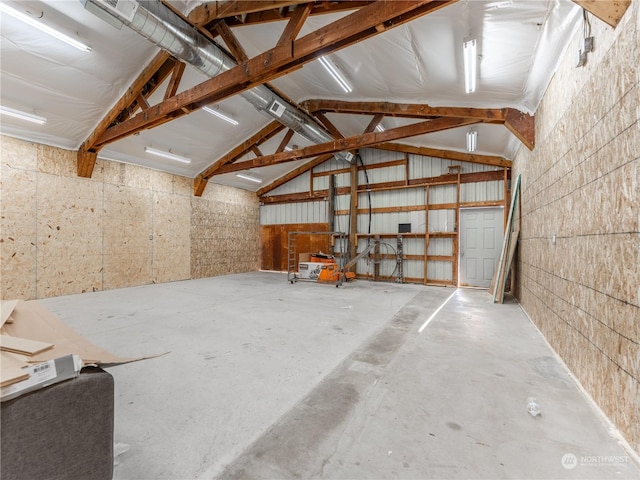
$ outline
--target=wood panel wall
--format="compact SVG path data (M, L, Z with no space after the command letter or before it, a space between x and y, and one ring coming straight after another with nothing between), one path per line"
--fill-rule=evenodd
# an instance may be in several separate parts
M130 165L99 160L91 179L76 177L76 152L0 136L1 156L0 282L2 299L19 298L27 299L42 298L223 274L257 270L259 257L258 202L253 193L212 184L208 186L203 198L193 198L191 179Z
M325 223L301 224L267 225L260 226L261 252L261 269L268 270L283 271L287 271L288 263L288 240L289 232L328 232L328 225ZM321 252L326 253L330 252L330 235L315 235L299 234L296 240L297 254L304 253L316 253Z
M532 153L522 148L514 162L514 175L522 174L521 238L516 271L517 296L524 308L587 391L613 422L636 452L640 453L640 94L638 62L640 43L638 19L640 2L634 1L615 31L596 19L591 19L596 46L585 67L575 68L574 57L579 48L581 30L575 37L536 114L536 148Z

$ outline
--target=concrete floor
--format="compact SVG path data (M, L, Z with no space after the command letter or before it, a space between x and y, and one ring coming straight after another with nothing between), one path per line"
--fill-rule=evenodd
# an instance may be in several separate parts
M290 286L284 275L260 272L46 299L41 302L95 343L121 356L140 356L169 352L165 356L109 368L116 381L115 443L130 448L117 457L114 479L260 479L321 478L344 479L500 479L640 479L640 469L581 391L516 302L495 306L485 291L374 283L359 281L339 287L302 282ZM526 410L528 397L536 397L543 414L533 418ZM431 315L449 298L441 310L425 325Z

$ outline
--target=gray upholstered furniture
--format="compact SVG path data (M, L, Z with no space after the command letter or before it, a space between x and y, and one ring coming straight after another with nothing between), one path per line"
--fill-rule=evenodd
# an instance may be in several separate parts
M111 479L113 474L114 383L111 375L100 368L89 367L83 369L78 377L24 395L1 404L1 446L0 479L7 480L21 479L28 480L50 479L63 480L94 480Z

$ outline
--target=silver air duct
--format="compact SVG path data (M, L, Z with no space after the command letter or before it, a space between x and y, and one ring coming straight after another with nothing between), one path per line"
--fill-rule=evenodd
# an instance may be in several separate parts
M215 44L159 1L155 0L81 0L86 9L115 26L124 24L145 38L172 55L197 69L208 77L214 77L237 66L237 63ZM239 94L258 110L265 112L284 125L315 144L328 142L334 140L329 133L308 115L287 102L264 85L260 85ZM341 152L334 155L337 159L350 162L353 156L348 152Z

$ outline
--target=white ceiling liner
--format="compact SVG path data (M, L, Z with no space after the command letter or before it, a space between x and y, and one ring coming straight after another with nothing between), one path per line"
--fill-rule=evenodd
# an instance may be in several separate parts
M461 1L330 55L354 86L354 92L345 95L317 61L271 82L297 103L311 98L426 103L432 105L489 108L512 107L530 113L534 113L564 51L580 22L581 9L568 0ZM1 52L0 104L46 117L47 124L39 126L4 117L0 118L2 134L76 150L159 50L127 27L118 30L85 10L79 0L59 0L54 2L3 0L7 4L31 11L47 23L77 37L94 48L88 53L77 51L3 14L0 27ZM238 96L219 102L220 108L241 122L237 127L200 111L106 146L98 156L192 177L271 121ZM479 125L478 153L513 158L521 144L503 125ZM275 45L286 21L234 28L234 32L251 58ZM469 35L477 36L481 58L477 91L467 96L463 92L461 42ZM466 127L402 140L398 143L464 151ZM346 137L361 133L372 117L334 114L328 116ZM193 159L190 165L159 160L144 153L145 145L170 150ZM304 35L349 13L310 16L299 36ZM255 170L268 183L301 164L294 162ZM231 174L215 177L211 181L253 190L260 188ZM207 79L193 68L187 68L179 90L185 90ZM264 154L273 153L283 136L284 132L259 147ZM171 3L185 13L204 2L185 0ZM387 129L416 121L388 117L383 122ZM305 140L296 135L289 144L306 145ZM162 86L151 99L151 103L160 99L164 91ZM245 159L256 157L252 152Z

